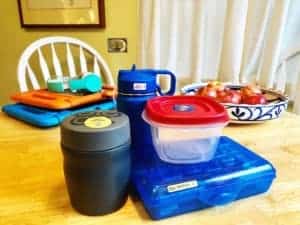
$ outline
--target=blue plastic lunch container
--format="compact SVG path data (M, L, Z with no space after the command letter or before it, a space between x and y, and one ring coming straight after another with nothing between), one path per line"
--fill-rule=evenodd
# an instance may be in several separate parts
M145 208L151 217L156 220L206 208L227 204L237 200L256 195L268 191L272 183L276 176L276 171L272 164L243 146L229 138L221 136L214 158L208 162L192 164L171 164L160 160L157 154L150 154L147 161L140 159L133 166L132 180L133 185L141 199Z

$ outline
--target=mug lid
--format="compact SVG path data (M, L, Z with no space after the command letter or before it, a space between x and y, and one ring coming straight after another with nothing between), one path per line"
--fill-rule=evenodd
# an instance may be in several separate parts
M133 67L129 70L119 70L118 77L118 92L122 94L143 94L156 93L157 89L157 85L156 76L155 70L149 69L136 69L135 65L133 65Z
M106 111L94 110L96 111L81 112L67 118L62 122L61 127L61 144L65 147L75 151L106 151L125 144L130 141L130 134L129 121L128 117L124 114L120 112L114 110L110 110Z
M145 115L148 121L153 122L170 125L208 125L222 123L227 123L229 119L227 112L223 105L217 102L213 99L209 97L199 96L163 96L161 97L156 97L148 101L146 105L145 111Z

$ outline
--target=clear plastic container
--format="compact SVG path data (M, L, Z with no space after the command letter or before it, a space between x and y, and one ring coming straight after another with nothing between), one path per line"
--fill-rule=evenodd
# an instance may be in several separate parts
M172 96L168 97L159 97L163 103L157 107L151 108L152 100L148 102L145 110L142 116L145 121L151 125L151 129L153 144L160 159L170 163L195 163L208 161L212 159L216 150L223 128L228 124L228 117L225 108L223 118L219 117L222 112L222 106L210 99L195 98L200 101L201 108L196 100L196 106L193 106L194 101L191 102L196 96ZM208 111L206 107L207 103L214 105ZM217 117L216 121L212 120L212 115ZM208 121L206 115L210 114L210 118ZM159 115L160 111L160 107L162 107L161 115ZM180 110L184 111L178 111L178 106L180 106ZM213 108L215 110L213 114L211 112ZM203 116L207 120L203 120ZM204 108L203 112L200 110ZM157 101L157 97L154 101ZM180 104L174 104L178 102Z
M174 163L195 163L208 161L212 159L216 150L219 140L223 130L227 123L220 124L216 124L209 126L178 126L167 126L163 124L159 124L152 121L147 118L145 114L143 114L144 120L148 122L151 126L153 144L160 159L167 162Z

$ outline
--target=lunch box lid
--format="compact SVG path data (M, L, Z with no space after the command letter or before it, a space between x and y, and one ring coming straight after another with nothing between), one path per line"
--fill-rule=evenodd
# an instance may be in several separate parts
M210 161L204 163L188 164L171 164L163 162L154 154L146 160L140 160L135 163L133 169L133 183L138 192L141 197L144 204L147 208L157 208L163 212L164 208L160 208L161 204L167 203L176 204L181 201L186 203L188 208L191 201L199 201L208 206L222 205L236 200L245 197L259 193L259 190L254 190L258 181L260 186L268 189L276 175L276 171L272 164L240 144L227 137L222 136L215 157ZM167 213L172 214L172 212Z
M98 110L83 112L75 114L67 118L62 122L61 127L61 146L70 150L83 152L86 151L106 151L123 145L127 145L130 141L130 131L129 120L127 116L123 113L113 110L104 111Z
M174 125L206 125L222 123L227 123L229 119L227 112L223 105L217 102L213 99L209 97L199 96L163 96L161 97L156 97L148 101L144 113L145 119L149 122L154 122L163 124Z

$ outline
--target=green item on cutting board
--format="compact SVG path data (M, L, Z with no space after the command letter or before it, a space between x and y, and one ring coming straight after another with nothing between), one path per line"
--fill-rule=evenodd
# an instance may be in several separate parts
M69 89L73 92L80 91L87 91L93 93L100 91L102 88L102 80L100 76L94 73L87 73L87 74L79 78L73 78L65 77L53 79L49 79L47 82L47 87L49 91L62 93L63 92L67 89Z
M69 82L69 87L71 91L75 91L82 90L90 92L97 92L101 90L102 88L102 81L101 77L96 74L92 73L88 73L90 74L85 75L80 79L70 79Z
M68 82L69 78L67 77L61 77L63 78L49 79L47 82L47 88L49 91L56 92L64 92L64 90L68 88L67 80Z

